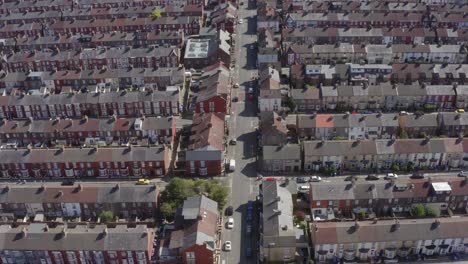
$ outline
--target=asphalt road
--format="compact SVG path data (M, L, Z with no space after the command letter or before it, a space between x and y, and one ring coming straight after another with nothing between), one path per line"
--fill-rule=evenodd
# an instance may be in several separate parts
M232 90L232 97L238 96L240 102L232 103L231 114L228 120L229 132L229 139L237 138L237 145L228 147L227 160L234 158L236 161L236 171L228 174L231 191L228 205L232 205L234 209L233 219L235 224L232 230L224 229L222 237L224 241L228 240L232 242L232 251L228 252L223 252L221 256L222 263L228 264L249 263L256 263L255 254L256 256L257 240L254 235L246 235L245 229L246 225L246 204L249 199L253 201L258 193L258 187L256 179L256 139L255 128L258 124L256 100L249 100L247 94L248 88L252 86L251 78L258 75L257 69L254 66L256 62L256 50L249 47L257 40L256 31L256 10L252 8L248 9L247 1L244 5L239 7L238 17L243 19L243 23L238 25L235 40L236 44L234 56L236 60L236 66L231 73L235 82L239 83L240 87ZM253 257L247 258L245 255L245 249L250 246L253 250ZM253 230L257 230L254 226Z

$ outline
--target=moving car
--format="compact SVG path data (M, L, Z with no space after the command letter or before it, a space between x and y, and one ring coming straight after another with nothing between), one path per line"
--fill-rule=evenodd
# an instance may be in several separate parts
M296 180L297 183L306 183L307 181L308 180L304 177L297 177Z
M234 228L234 219L231 217L229 217L227 222L226 225L227 228L230 229Z
M309 179L310 182L320 182L322 180L321 177L317 176L311 176Z
M232 247L232 245L231 241L225 241L224 246L224 250L227 251L231 251Z
M461 177L467 177L468 175L468 171L462 171L458 173L458 176Z
M236 163L234 159L231 159L229 163L229 170L232 172L234 172L236 167Z
M366 180L371 181L375 180L379 180L379 176L375 174L369 174L366 178Z
M310 185L303 185L299 186L299 191L306 191L310 190Z
M393 173L388 173L385 178L388 179L397 179L398 177L398 175Z
M140 179L135 183L138 185L149 185L150 183L151 182L147 179L142 179L144 178Z
M225 215L228 216L232 216L233 212L233 208L232 206L228 206L225 210Z
M465 110L463 109L457 109L456 112L459 113L465 113Z

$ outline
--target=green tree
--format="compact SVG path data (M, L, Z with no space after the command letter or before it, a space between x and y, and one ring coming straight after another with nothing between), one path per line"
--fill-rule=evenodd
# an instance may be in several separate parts
M289 111L295 111L296 109L296 105L294 101L291 97L288 97L286 103L285 101L285 105L291 110Z
M152 12L149 16L151 18L158 18L162 16L162 14L161 10L156 10Z
M411 210L412 215L415 217L422 218L426 216L426 209L423 205L419 204L416 204Z
M392 163L391 170L394 172L400 171L400 166L398 164L394 163L393 165Z
M164 202L160 207L160 211L162 215L165 219L173 219L176 209L176 207L174 203L170 202Z
M427 218L428 217L439 217L440 215L440 210L438 208L431 206L426 206L425 209Z
M404 128L398 127L397 132L397 136L402 139L404 139L408 138L408 134Z
M208 197L218 203L218 208L221 209L226 205L227 195L228 197L228 191L226 187L218 185L212 185L210 189Z
M99 217L101 221L101 222L105 223L110 222L115 220L115 217L113 212L111 211L102 211L99 216Z
M179 178L175 177L177 178L173 178L162 193L162 200L165 201L169 201L173 202L177 205L181 205L186 198L192 196L196 194L194 190L194 181L189 179L185 179Z

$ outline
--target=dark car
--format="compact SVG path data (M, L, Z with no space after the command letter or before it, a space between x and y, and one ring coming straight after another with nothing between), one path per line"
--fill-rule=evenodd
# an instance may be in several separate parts
M251 257L252 255L252 249L249 247L246 248L246 254L245 252L246 257Z
M65 180L60 184L63 186L73 186L75 182L74 181L74 180L67 179L69 180Z
M425 176L425 174L421 172L414 172L411 177L411 178L416 179L423 179Z
M304 183L308 182L307 178L303 177L297 177L296 180L297 183Z
M250 200L249 200L247 204L247 208L248 210L252 210L254 206L254 202Z
M379 180L379 179L378 175L374 174L369 174L366 178L366 180L371 181L375 180Z
M233 212L233 208L234 207L230 206L226 208L225 211L225 215L228 216L232 216Z
M232 100L232 102L238 102L239 100L239 98L237 97L233 97Z

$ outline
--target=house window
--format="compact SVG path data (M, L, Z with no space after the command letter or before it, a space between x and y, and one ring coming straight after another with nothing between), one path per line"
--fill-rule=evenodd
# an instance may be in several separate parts
M186 263L189 264L196 264L195 252L186 252Z

